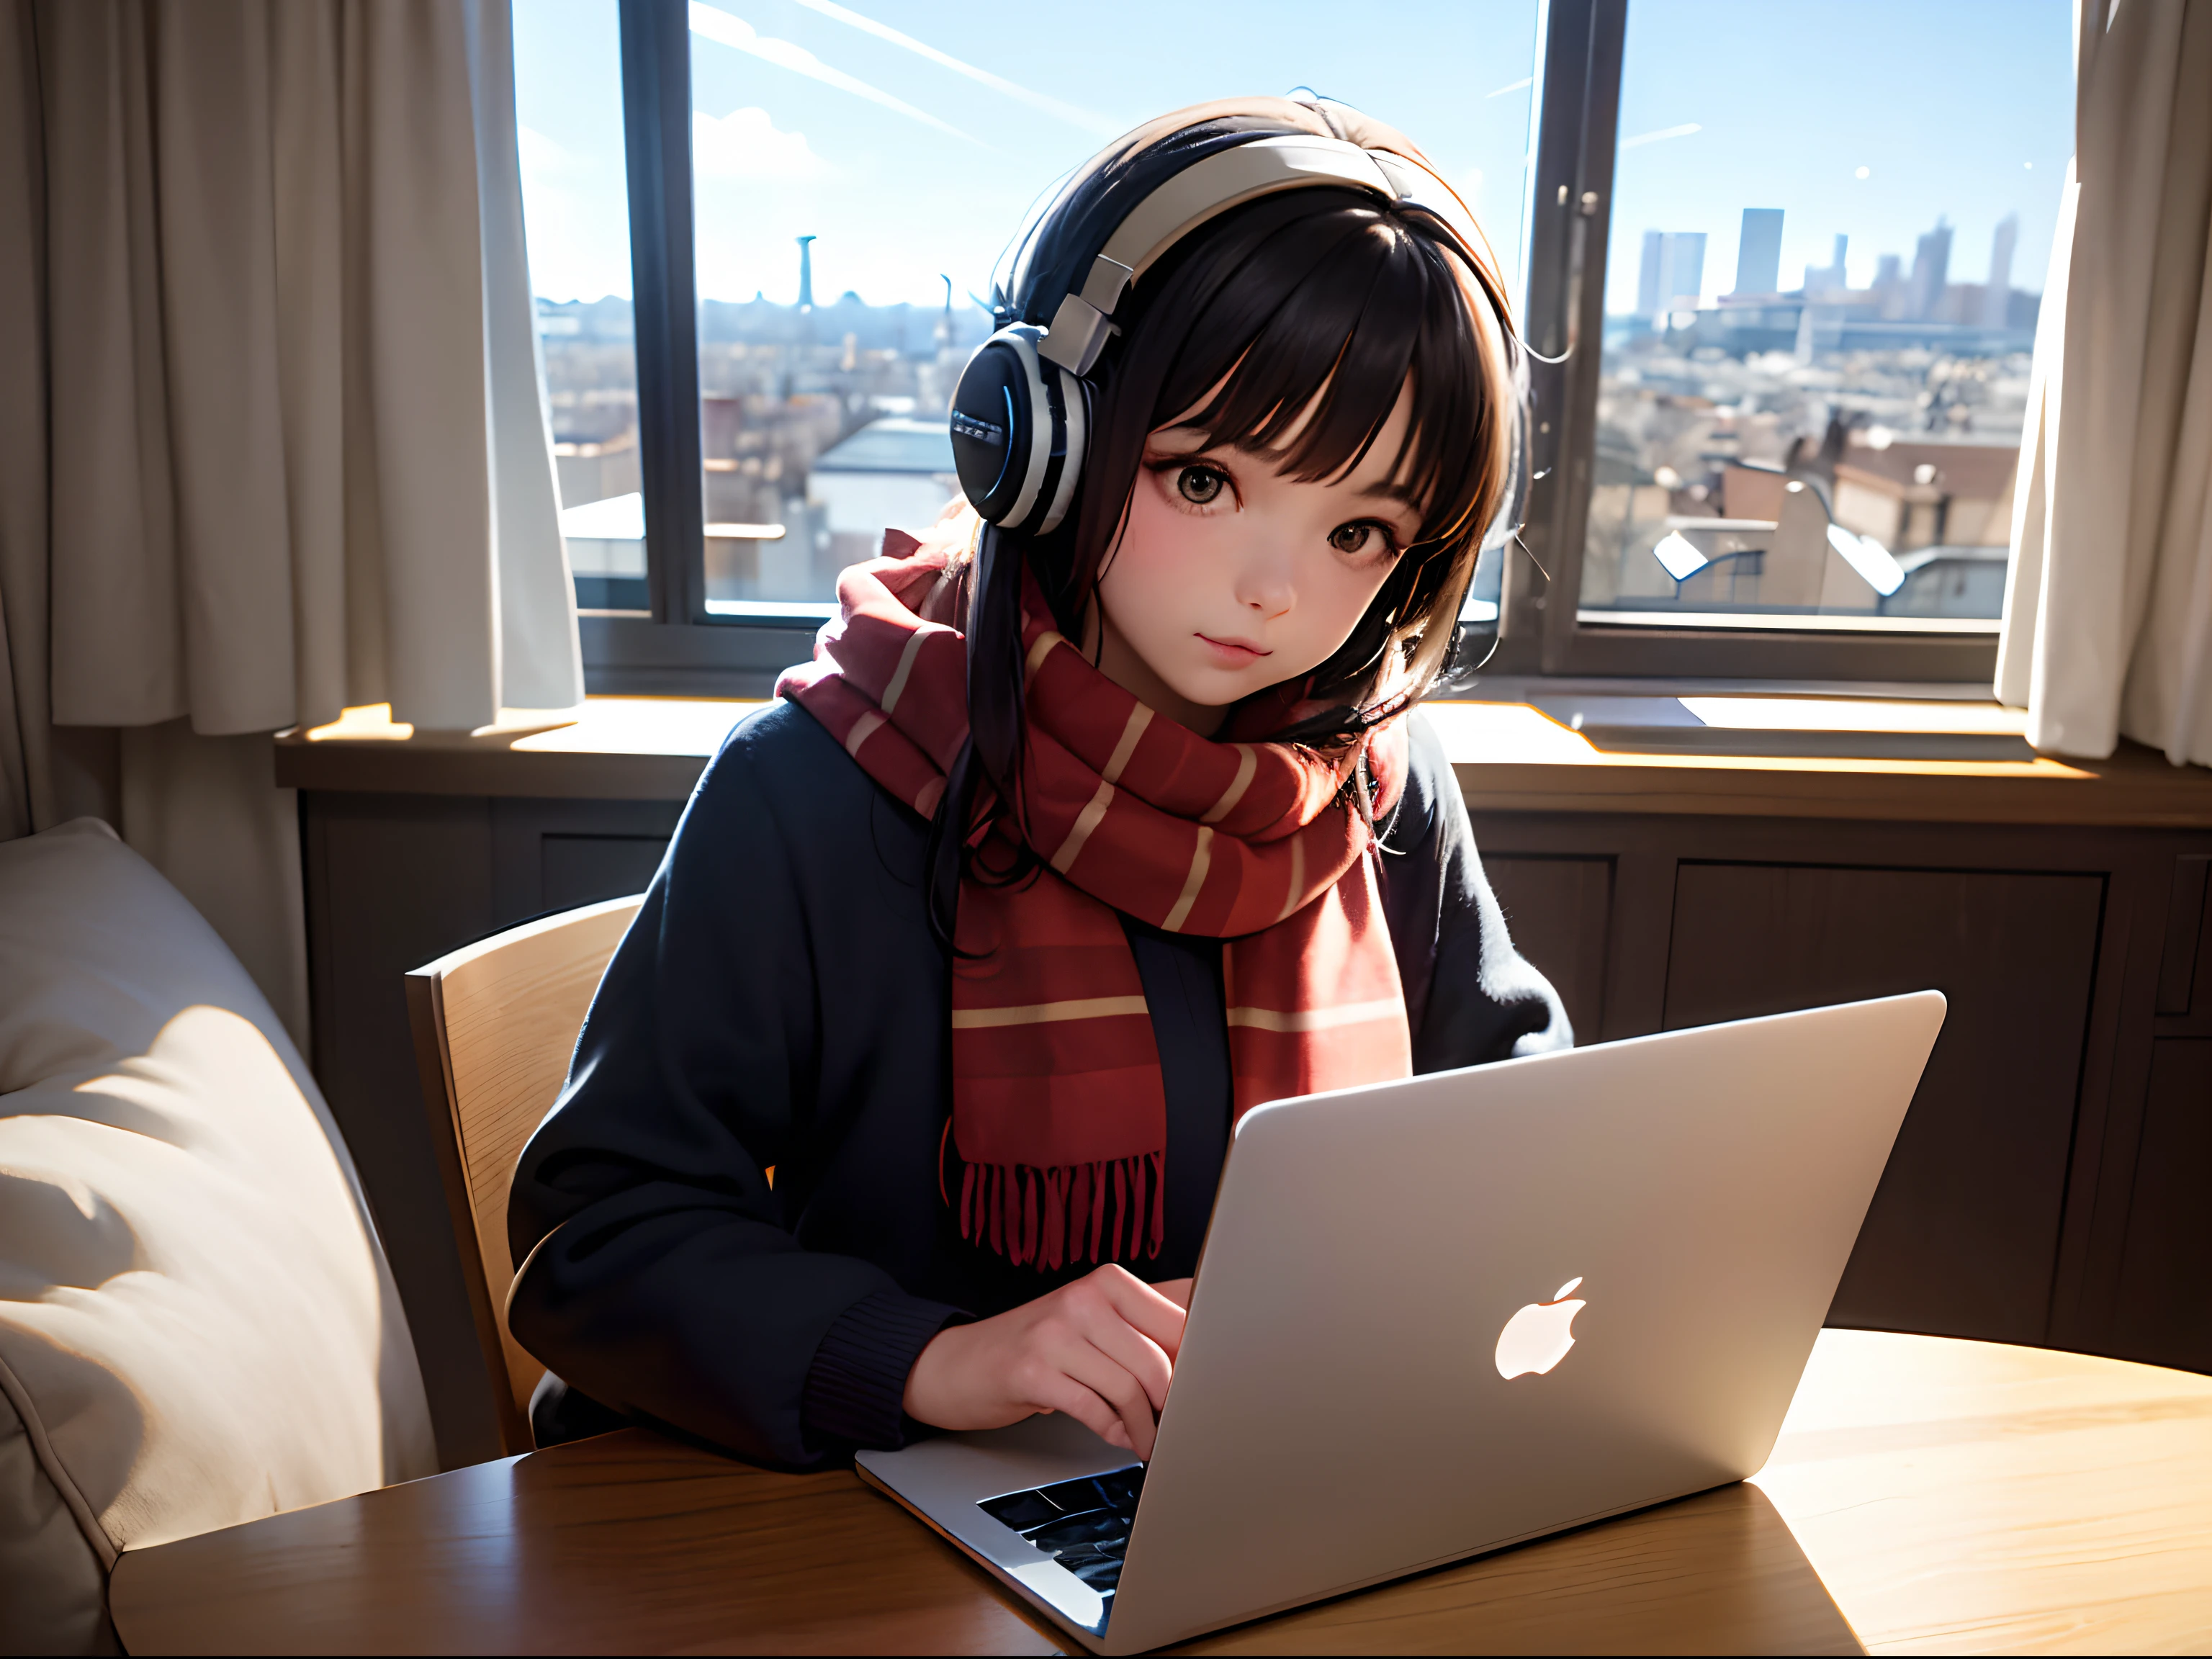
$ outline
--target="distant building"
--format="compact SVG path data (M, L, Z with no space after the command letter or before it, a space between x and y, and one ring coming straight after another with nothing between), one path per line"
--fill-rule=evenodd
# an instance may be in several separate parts
M580 607L587 610L642 611L650 605L645 548L645 526L641 493L633 491L563 508L559 515Z
M1953 235L1952 228L1941 218L1936 228L1918 237L1909 290L1907 317L1913 319L1933 320L1938 318L1948 283L1948 269Z
M2008 302L2011 289L2011 270L2018 238L2018 216L2009 214L1997 224L1993 238L1989 276L1982 292L1980 314L1976 320L1985 328L2002 329L2008 325Z
M1947 285L1943 298L1932 321L1974 328L1982 327L1987 309L1988 292L1983 283L1952 282Z
M1837 520L1856 533L1870 537L1897 554L1934 546L1996 546L2008 544L2018 453L2017 443L1950 443L1903 441L1876 447L1854 444L1836 467L1834 507Z
M1844 289L1848 287L1846 256L1848 246L1848 235L1838 234L1833 239L1832 264L1826 267L1807 266L1803 287L1808 296Z
M1705 233L1672 233L1668 240L1662 276L1662 294L1670 310L1697 310L1703 289L1703 269L1706 244Z
M1780 252L1784 212L1779 209L1747 208L1743 210L1734 291L1740 295L1777 294L1779 290Z
M1666 234L1659 239L1655 302L1648 314L1662 324L1667 315L1678 311L1696 311L1700 305L1706 237L1705 233L1678 232Z
M1904 318L1909 296L1907 285L1904 278L1900 256L1892 253L1880 255L1872 291L1880 316L1886 320L1899 320Z
M634 423L623 432L605 441L558 441L553 445L560 500L572 506L641 490L641 459Z
M873 556L878 539L887 526L918 530L929 526L959 489L946 421L889 417L870 422L817 457L811 471L810 493L823 507L836 568Z
M1647 319L1656 317L1662 309L1661 278L1665 238L1657 229L1647 229L1643 235L1636 314Z

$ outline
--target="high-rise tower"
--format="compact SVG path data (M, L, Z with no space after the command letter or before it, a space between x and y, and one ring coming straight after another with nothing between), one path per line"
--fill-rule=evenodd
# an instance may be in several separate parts
M1746 208L1742 214L1738 258L1734 289L1738 295L1778 293L1781 240L1784 213L1781 209Z
M1847 253L1849 239L1846 234L1838 234L1833 239L1832 264L1825 267L1808 266L1805 272L1804 289L1808 297L1815 294L1848 289Z
M1995 228L1988 279L1983 291L1980 322L1984 328L2002 329L2006 325L2011 283L2010 274L2018 238L2018 216L2009 214Z
M802 313L811 312L814 305L811 258L811 243L817 238L811 234L795 238L800 252L798 307Z
M1669 308L1697 309L1702 292L1706 235L1704 232L1678 232L1668 234L1662 286L1663 297Z
M1705 240L1705 232L1645 233L1638 289L1638 313L1663 328L1668 315L1678 309L1696 309L1702 289L1702 272Z
M1918 237L1911 280L1907 316L1917 320L1934 320L1938 315L1948 284L1948 268L1953 231L1941 216L1936 228Z

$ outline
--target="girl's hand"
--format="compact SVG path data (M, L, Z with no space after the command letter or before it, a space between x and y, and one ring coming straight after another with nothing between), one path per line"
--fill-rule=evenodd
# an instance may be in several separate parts
M908 1416L940 1428L972 1431L1003 1427L1039 1413L1066 1412L1112 1444L1149 1460L1153 1446L1157 1415L1165 1399L1183 1328L1189 1280L1149 1287L1117 1264L1107 1264L1073 1283L994 1318L945 1328L925 1347L908 1377L902 1404Z

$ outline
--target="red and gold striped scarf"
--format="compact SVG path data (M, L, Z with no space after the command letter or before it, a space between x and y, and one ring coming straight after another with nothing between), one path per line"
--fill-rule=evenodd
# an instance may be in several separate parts
M1042 870L1010 885L964 878L960 888L951 984L952 1145L963 1164L957 1201L963 1236L1040 1268L1157 1253L1163 1241L1166 1118L1160 1063L1139 975L1116 911L1166 930L1223 939L1235 1115L1270 1100L1409 1075L1411 1036L1377 884L1370 824L1344 797L1359 750L1330 757L1279 742L1208 740L1153 711L1107 678L1054 629L1032 585L1024 605L1028 729L1021 818ZM776 690L814 715L880 786L925 817L933 815L967 731L965 638L945 621L947 556L893 534L886 557L842 573L840 618L823 628L813 662L786 672ZM1386 807L1403 782L1404 728L1394 721L1366 739L1369 766ZM1012 842L978 849L986 870L1012 863ZM1023 833L1003 812L993 836Z

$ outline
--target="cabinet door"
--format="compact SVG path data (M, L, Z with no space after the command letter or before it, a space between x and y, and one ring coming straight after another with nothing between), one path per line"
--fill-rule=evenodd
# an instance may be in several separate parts
M1559 994L1580 1045L1597 1042L1601 1022L1613 861L1609 858L1506 854L1484 856L1483 867L1505 916L1510 937L1522 955L1547 976Z
M1949 1012L1832 1308L1830 1322L2034 1343L2044 1340L2089 1007L2105 878L2081 875L1684 863L1678 870L1666 993L1665 1024L1680 1028L1932 988L1949 998Z
M514 918L547 914L644 891L654 874L682 812L680 802L511 799L492 802L495 896L504 915Z
M307 919L313 965L314 1068L364 1181L406 1309L442 1457L448 1468L499 1455L498 1419L488 1393L410 1038L404 976L409 969L528 917L644 889L683 810L681 802L514 799L307 792Z
M667 835L605 836L547 834L541 839L542 908L560 910L643 892L655 874L667 846Z
M2119 1278L2113 1292L2109 1340L2113 1352L2169 1365L2212 1371L2212 1039L2162 1038L2154 1042Z

